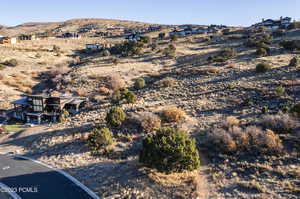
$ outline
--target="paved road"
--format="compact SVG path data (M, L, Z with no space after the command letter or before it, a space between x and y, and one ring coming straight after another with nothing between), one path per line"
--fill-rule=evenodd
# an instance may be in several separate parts
M0 183L2 183L9 187L13 190L23 199L93 199L93 197L80 187L60 173L59 173L52 169L29 160L24 159L19 157L8 156L4 155L0 155Z

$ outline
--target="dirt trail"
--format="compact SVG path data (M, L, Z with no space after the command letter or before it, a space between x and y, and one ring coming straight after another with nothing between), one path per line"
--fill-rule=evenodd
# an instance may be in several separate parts
M195 198L198 199L207 199L211 198L210 189L210 187L208 181L208 175L207 177L208 171L208 161L204 154L200 152L201 166L199 170L197 179L195 179L197 184L197 189L195 194Z

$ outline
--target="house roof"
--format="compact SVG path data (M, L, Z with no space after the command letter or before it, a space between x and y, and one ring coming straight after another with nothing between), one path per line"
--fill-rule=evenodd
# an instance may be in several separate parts
M21 98L12 102L11 103L11 104L18 105L28 105L28 103L27 98Z

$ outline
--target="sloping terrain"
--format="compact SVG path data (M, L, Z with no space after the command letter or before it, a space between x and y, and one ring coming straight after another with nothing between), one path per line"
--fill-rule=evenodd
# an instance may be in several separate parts
M290 132L278 133L283 147L282 153L268 155L260 153L252 154L250 149L233 153L225 153L215 150L225 143L210 147L207 138L208 134L216 128L220 128L227 117L234 116L242 129L254 125L259 127L263 116L270 114L276 115L287 107L291 107L300 96L298 67L289 66L290 60L299 53L285 50L278 44L280 40L297 38L297 31L292 31L281 37L275 38L270 46L269 56L259 57L255 54L255 49L244 46L247 39L242 37L232 39L230 36L220 36L214 40L202 35L185 38L180 38L172 43L176 48L176 58L172 59L164 57L162 52L171 42L167 39L157 42L158 48L153 50L150 45L145 45L142 55L129 57L108 56L104 57L99 54L81 54L76 52L84 47L84 42L98 40L93 38L82 40L72 40L56 39L48 41L50 50L54 44L59 46L63 52L58 56L52 51L43 52L41 58L30 58L33 50L23 51L17 48L3 48L3 53L15 54L16 59L21 60L19 65L14 68L6 68L0 72L3 76L3 91L7 96L6 101L21 93L13 86L5 84L5 79L15 71L50 72L58 68L61 72L50 80L57 90L77 93L90 98L91 102L86 109L79 114L69 118L64 123L25 129L19 132L2 136L0 148L7 150L16 150L60 168L64 169L73 175L104 198L196 198L197 196L205 198L299 198L299 189L300 183L299 172L300 168L299 131L298 119L291 116L288 117L294 124ZM161 111L170 106L175 106L183 110L187 116L183 122L163 122L162 126L181 127L196 139L201 158L202 168L198 171L167 175L143 167L137 160L145 133L137 124L137 119L145 112L160 115ZM134 91L138 98L136 103L120 103L128 116L126 122L120 127L112 129L116 140L111 153L95 156L91 154L86 140L92 129L106 126L105 115L112 105L111 98L112 91L109 87L110 76L118 76L128 88ZM238 54L219 64L207 60L211 56L217 55L219 51L228 47L234 48ZM133 89L133 83L137 77L144 77L147 86L139 90ZM255 70L258 63L270 63L272 68L264 73L259 73ZM35 45L47 48L46 43L38 43L43 41L33 41L38 42L22 48L32 49ZM47 62L45 66L37 65L44 57ZM284 87L283 94L279 95L278 87ZM73 63L76 56L80 56L80 61ZM38 78L33 84L39 84ZM117 57L117 62L112 61Z
M4 26L0 28L0 35L7 36L16 36L22 34L27 34L40 33L52 31L59 28L63 31L67 32L70 31L77 31L81 28L88 26L92 26L97 30L104 30L108 28L123 28L128 29L126 28L146 27L151 25L147 23L128 21L123 20L103 19L98 19L92 18L90 19L74 19L63 22L44 22L36 23L38 22L25 23L17 26L11 27Z

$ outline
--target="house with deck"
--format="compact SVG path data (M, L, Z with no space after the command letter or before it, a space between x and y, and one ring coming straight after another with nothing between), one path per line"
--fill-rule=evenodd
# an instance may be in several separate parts
M71 114L75 114L79 112L86 104L87 98L75 96L69 94L51 93L53 94L30 95L26 95L19 99L10 103L15 107L10 114L10 117L21 120L28 123L33 123L40 124L44 122L57 122L62 115L65 110Z
M250 29L258 30L261 27L265 27L270 31L275 31L279 29L285 29L291 24L292 20L292 18L288 17L280 17L280 19L279 20L267 19L268 20L262 19L262 22L258 23L255 24L250 27Z

